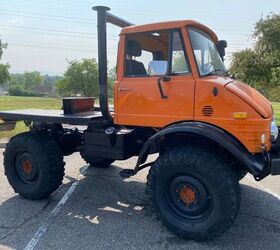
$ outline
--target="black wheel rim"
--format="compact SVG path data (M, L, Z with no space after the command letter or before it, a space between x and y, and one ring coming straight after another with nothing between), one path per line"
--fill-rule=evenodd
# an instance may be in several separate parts
M36 158L29 152L23 151L16 153L15 162L15 167L16 173L20 181L21 181L26 184L33 184L38 179L39 173L39 169L38 164Z
M202 220L209 216L212 210L213 204L213 200L211 195L209 191L205 185L195 176L185 174L174 176L168 179L165 186L163 196L165 203L172 215L181 220L186 221L191 221L193 222Z

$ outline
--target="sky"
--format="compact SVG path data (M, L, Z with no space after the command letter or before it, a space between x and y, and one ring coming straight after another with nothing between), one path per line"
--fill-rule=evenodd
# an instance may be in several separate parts
M228 41L226 63L227 67L230 62L230 55L234 52L251 47L253 42L252 35L255 23L261 18L272 12L280 14L280 0L274 0L174 0L170 1L158 0L125 1L117 0L104 1L98 0L0 0L0 39L8 44L8 49L4 51L1 63L10 63L12 73L21 73L25 71L39 71L43 74L56 75L62 75L66 69L69 61L84 58L97 58L97 46L96 13L91 10L92 5L105 5L110 7L112 13L136 24L140 24L171 20L190 19L198 21L213 29L220 39ZM114 67L116 62L118 37L121 28L108 25L108 59L110 67Z

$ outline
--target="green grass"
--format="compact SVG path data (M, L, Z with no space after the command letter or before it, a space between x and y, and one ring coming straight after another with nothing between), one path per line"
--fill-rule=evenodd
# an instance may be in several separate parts
M60 109L62 105L62 103L60 99L49 98L33 97L18 97L6 96L4 97L0 97L0 109L1 111L8 110L21 109L36 108L41 109L39 108L46 109Z
M7 96L3 97L0 97L0 111L10 110L23 109L33 108L40 109L59 109L62 107L62 103L60 99L49 98L33 97L18 97ZM23 122L18 122L15 129L11 131L6 131L0 132L0 139L5 138L9 138L19 133L21 133L28 130L28 129Z
M278 127L280 124L280 103L278 103L274 102L273 105L274 110L277 123Z
M42 109L60 109L62 106L62 101L59 99L50 98L32 97L16 97L7 96L3 97L0 97L0 111L8 110L23 109L33 108ZM0 139L3 138L10 138L10 137L22 132L27 131L28 129L23 122L18 122L15 129L12 131L8 131L0 132ZM280 103L273 103L273 107L274 109L277 122L277 124L280 124ZM112 100L110 100L110 104L113 104Z

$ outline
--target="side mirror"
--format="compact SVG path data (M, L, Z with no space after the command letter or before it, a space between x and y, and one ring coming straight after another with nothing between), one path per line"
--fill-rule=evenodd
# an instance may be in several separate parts
M227 48L227 41L223 40L219 40L216 46L219 54L222 60L224 61L225 53L225 48Z

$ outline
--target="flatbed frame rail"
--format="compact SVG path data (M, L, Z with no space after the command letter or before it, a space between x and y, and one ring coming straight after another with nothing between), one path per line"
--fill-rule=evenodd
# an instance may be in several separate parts
M81 113L73 115L67 115L63 114L63 110L54 110L32 109L25 109L23 110L16 110L4 111L0 111L0 118L4 121L32 121L42 123L56 123L74 125L88 125L91 120L98 119L102 119L102 114L98 111Z

